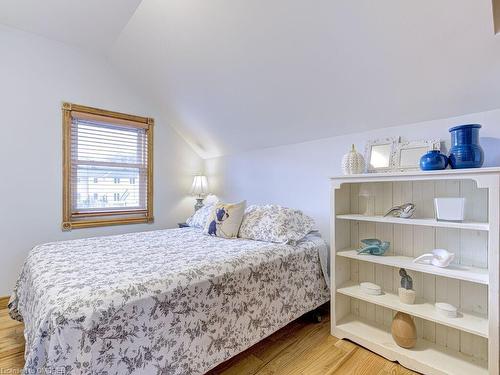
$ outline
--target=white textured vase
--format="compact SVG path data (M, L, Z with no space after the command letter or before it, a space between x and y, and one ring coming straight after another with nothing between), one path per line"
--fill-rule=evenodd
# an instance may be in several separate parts
M353 143L351 151L344 155L342 159L342 170L345 175L355 174L359 174L364 172L365 168L365 162L364 158L361 154L356 151L354 144Z
M416 297L416 293L415 291L411 289L407 289L400 287L398 290L399 297L401 302L405 304L414 304Z

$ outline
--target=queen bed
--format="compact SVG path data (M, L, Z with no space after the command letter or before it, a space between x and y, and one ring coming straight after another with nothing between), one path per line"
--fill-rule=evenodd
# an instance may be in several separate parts
M326 242L313 232L293 245L280 244L244 239L228 239L206 236L197 228L181 228L51 243L34 247L26 260L9 304L11 316L25 322L26 358L25 373L88 374L202 374L269 335L300 316L328 301L329 291L323 275L320 259L326 254Z

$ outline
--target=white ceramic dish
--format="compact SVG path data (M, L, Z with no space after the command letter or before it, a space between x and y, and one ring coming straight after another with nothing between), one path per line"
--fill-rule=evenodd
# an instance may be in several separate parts
M457 316L457 308L454 306L450 304L441 302L436 302L435 305L436 310L441 314L447 317L452 318L456 318Z
M380 295L382 294L382 290L380 286L376 284L369 282L362 282L361 284L360 282L360 287L363 292L370 295Z

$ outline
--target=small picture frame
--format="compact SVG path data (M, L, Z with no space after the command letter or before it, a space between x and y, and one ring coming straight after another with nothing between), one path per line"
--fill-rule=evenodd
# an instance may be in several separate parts
M397 144L394 155L393 162L393 170L400 171L405 171L420 170L420 158L426 153L432 150L440 150L440 140L419 140L417 141L410 141Z
M397 144L399 143L400 137L388 137L390 138L385 138L370 140L366 143L365 150L366 172L370 173L383 172L387 172L392 170L394 163L394 155Z

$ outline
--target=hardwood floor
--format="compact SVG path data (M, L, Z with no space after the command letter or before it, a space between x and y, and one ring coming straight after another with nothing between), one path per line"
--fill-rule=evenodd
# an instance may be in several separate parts
M336 339L329 334L329 321L327 313L326 318L320 323L313 323L307 317L303 317L291 323L279 331L209 372L210 375L250 375L256 374L261 375L280 374L287 375L312 374L325 375L329 374L404 375L416 374L404 368L362 348L350 342ZM9 318L8 309L0 309L0 373L8 373L3 371L8 370L10 374L19 373L24 364L23 354L24 350L23 325Z
M16 371L17 370L22 368L24 364L24 347L23 324L11 319L6 308L4 308L0 310L0 370L10 370L11 374L21 373Z

